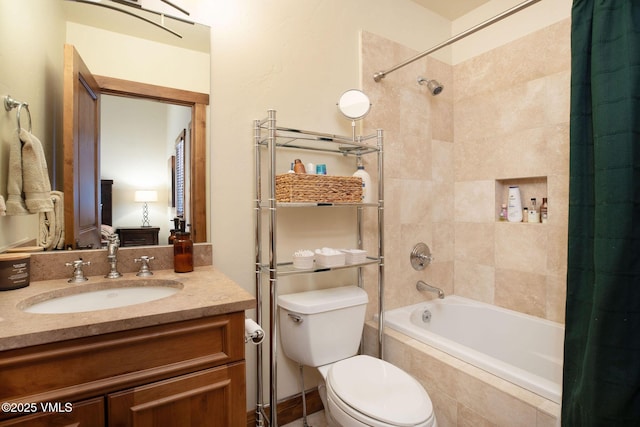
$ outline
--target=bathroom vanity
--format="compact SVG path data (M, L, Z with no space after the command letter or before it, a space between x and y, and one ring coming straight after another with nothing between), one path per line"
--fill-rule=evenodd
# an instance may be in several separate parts
M68 287L81 287L86 285L70 285L64 280L41 281L19 290L4 293L0 304L0 401L3 405L0 414L0 426L63 426L193 425L234 426L246 425L246 397L244 346L244 309L254 308L254 298L232 281L211 267L199 267L192 273L178 274L168 270L155 272L154 279L179 281L183 287L174 295L153 301L111 309L71 313L41 314L24 312L27 306L39 300L39 295L70 292ZM90 277L86 283L102 284L106 278ZM127 283L139 280L134 273L125 273Z

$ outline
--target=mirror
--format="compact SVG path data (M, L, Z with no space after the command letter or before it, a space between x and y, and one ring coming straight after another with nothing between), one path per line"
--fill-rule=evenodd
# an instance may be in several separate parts
M340 98L338 103L338 107L342 114L348 118L354 120L358 120L364 118L370 110L371 104L367 95L361 91L356 89L352 89L343 93Z
M0 22L10 21L22 26L26 17L39 29L28 38L22 36L18 42L9 37L3 37L3 43L13 47L0 48L0 56L7 56L16 52L32 52L32 57L44 59L34 63L39 66L35 69L32 62L19 61L30 71L6 75L0 78L1 93L13 94L31 104L34 120L34 133L42 138L54 189L62 190L61 144L58 131L61 126L62 90L60 76L62 69L61 53L65 42L79 45L81 53L89 52L88 56L103 57L101 66L93 70L99 75L168 88L181 88L182 92L204 93L208 96L210 80L209 74L210 29L204 25L181 23L166 19L166 25L182 35L180 38L133 18L92 5L63 0L54 0L41 4L37 2L12 2L1 7L3 17ZM198 189L186 190L186 198L196 190L198 194L191 210L206 222L207 214L207 176L206 111L208 100L203 103L197 99L194 103L178 102L191 110L205 136L201 144L194 148L186 147L197 159L185 160L185 175L194 177L192 162L199 161ZM38 214L21 217L5 217L0 223L0 247L8 247L30 241L38 235ZM161 54L161 48L152 52L138 48L144 54L130 55L125 61L121 57L129 46L118 46L118 39L124 44L134 37L158 45L170 45L174 51L185 51L184 56L207 57L202 66L183 61L183 55ZM100 38L99 30L84 38L78 27L94 28L111 32L108 49L90 44ZM0 161L0 175L7 177L6 160ZM141 206L131 203L137 221L141 213ZM16 115L7 113L2 119L12 125ZM168 158L164 158L160 166L169 174ZM166 75L172 75L175 81L157 81L159 74L166 80ZM119 96L132 97L137 95L121 94L116 86L112 93ZM4 25L0 35L10 31L16 26ZM207 241L206 231L198 240ZM12 137L7 130L5 142ZM173 228L167 220L166 229ZM116 175L107 178L118 180ZM178 80L181 75L185 85ZM0 183L5 188L4 177ZM206 82L206 86L194 82ZM176 133L170 137L175 141ZM159 243L167 243L166 238ZM130 225L141 225L136 222Z

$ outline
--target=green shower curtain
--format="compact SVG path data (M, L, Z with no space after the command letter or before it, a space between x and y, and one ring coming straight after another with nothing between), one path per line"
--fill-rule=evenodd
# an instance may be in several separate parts
M598 426L640 426L640 0L574 0L572 14L571 144L568 269L562 413L562 425L569 427Z

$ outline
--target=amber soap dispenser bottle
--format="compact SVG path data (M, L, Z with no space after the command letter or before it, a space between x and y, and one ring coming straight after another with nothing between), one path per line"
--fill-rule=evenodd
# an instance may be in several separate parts
M180 220L179 227L179 231L176 231L174 243L174 271L178 273L192 272L194 270L193 263L193 241L191 240L190 233L186 231L186 225L184 220Z

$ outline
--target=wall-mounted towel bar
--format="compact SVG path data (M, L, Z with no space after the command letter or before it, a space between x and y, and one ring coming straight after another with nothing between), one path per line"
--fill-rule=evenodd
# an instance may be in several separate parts
M15 100L10 95L4 96L4 104L6 111L10 111L15 108L17 108L17 114L16 112L18 129L22 129L20 120L21 110L25 109L28 117L29 125L28 131L31 133L32 131L32 124L31 115L29 109L28 103Z

